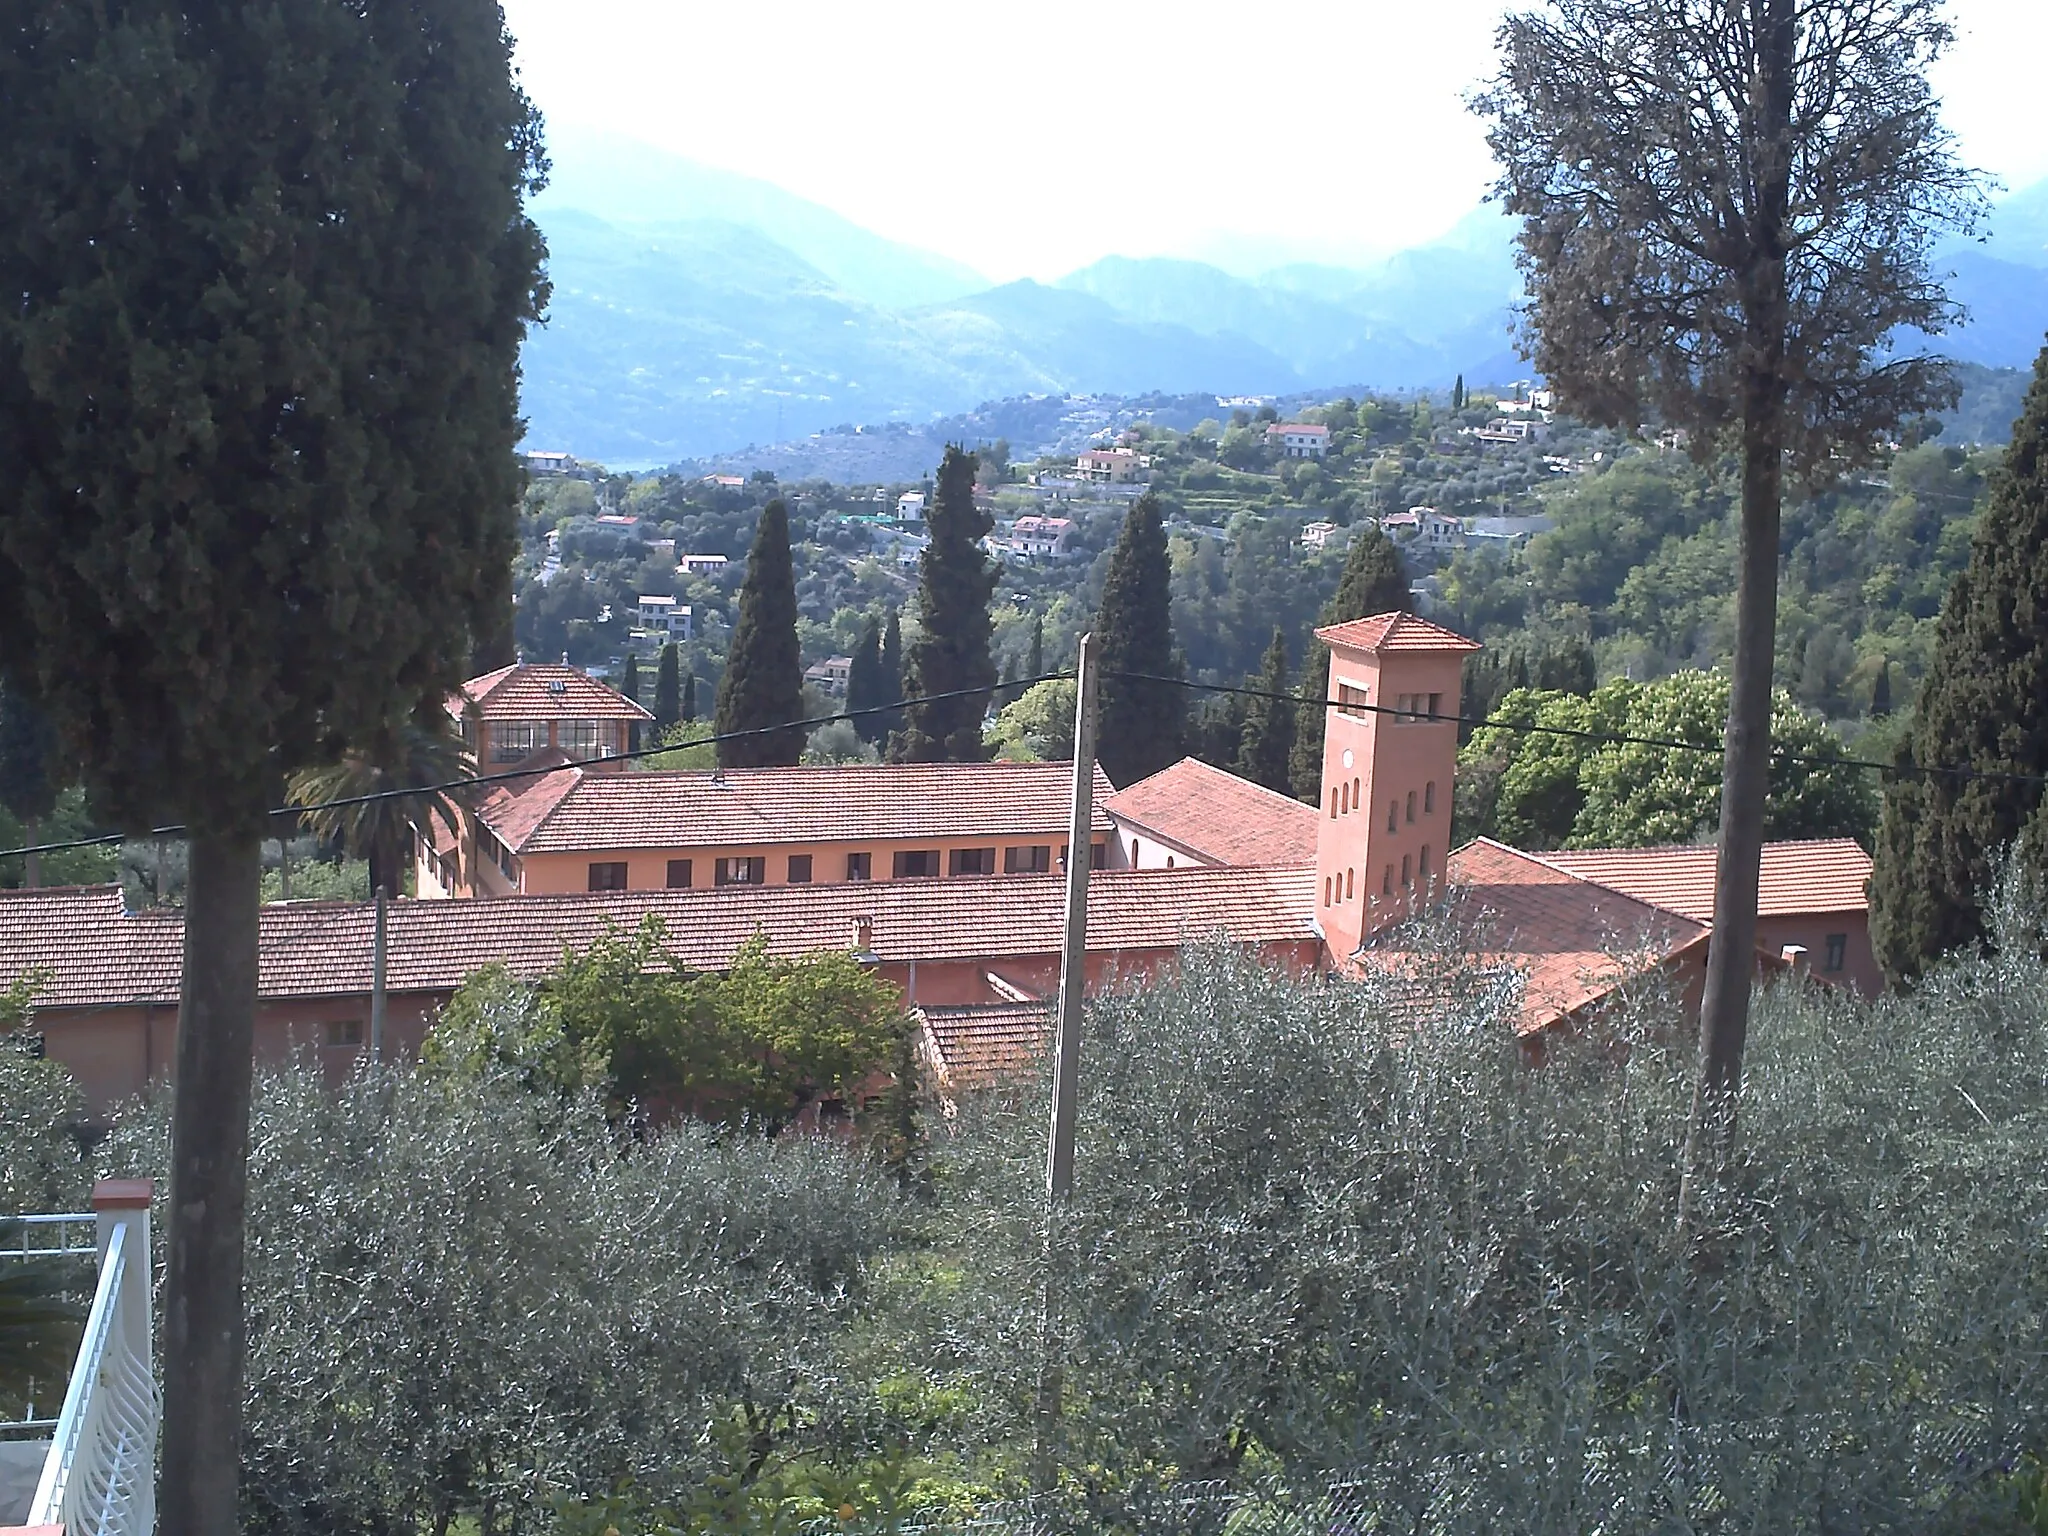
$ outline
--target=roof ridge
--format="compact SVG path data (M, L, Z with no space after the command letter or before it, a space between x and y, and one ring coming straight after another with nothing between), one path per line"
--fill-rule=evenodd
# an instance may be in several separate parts
M1610 894L1649 910L1691 925L1710 929L1711 924L1639 895L1621 889L1558 864L1543 854L1513 847L1497 840L1481 836L1471 841L1481 842L1528 860L1576 882ZM1551 852L1571 852L1587 850L1551 850Z
M567 773L572 775L570 784L524 835L513 852L520 853L539 833L588 779L581 764L572 764L553 769L538 778L532 788L539 788L557 773Z

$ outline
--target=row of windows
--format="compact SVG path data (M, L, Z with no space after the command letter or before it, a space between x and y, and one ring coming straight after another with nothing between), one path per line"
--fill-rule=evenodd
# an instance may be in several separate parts
M763 856L733 856L711 860L712 883L718 886L767 884L768 860ZM1053 845L1018 845L1002 849L1002 869L1005 874L1048 873L1053 869ZM890 871L894 879L937 878L942 872L941 850L906 850L892 853ZM991 875L997 871L995 847L949 849L943 861L944 873L953 876ZM624 861L602 861L588 865L588 889L593 892L628 890L628 864ZM696 870L693 858L667 860L666 885L668 889L689 889L695 884ZM844 855L844 879L850 882L874 879L873 853L861 851ZM811 883L815 877L814 855L808 854L788 854L784 878L791 884ZM1091 868L1107 867L1107 845L1092 844ZM1063 862L1066 848L1060 844L1059 855Z
M1440 719L1443 696L1440 692L1398 694L1394 706L1394 719L1399 723ZM1340 713L1360 718L1370 714L1370 690L1366 687L1340 682L1338 688L1337 708Z
M496 722L487 727L488 757L493 764L515 763L550 745L548 722ZM565 720L555 722L554 744L571 757L586 759L612 755L617 749L616 726L610 721Z
M1351 813L1362 805L1362 780L1355 777L1347 784L1341 784L1330 791L1330 815L1333 819ZM1411 790L1406 795L1405 802L1399 800L1389 801L1387 829L1391 832L1399 830L1404 802L1407 822L1412 823L1417 819L1417 793ZM1436 809L1436 781L1428 781L1421 794L1421 813L1432 816Z
M1432 856L1430 847L1426 844L1420 849L1419 859L1404 854L1399 865L1399 885L1402 890L1412 890L1419 881L1427 889L1432 879ZM1323 904L1327 907L1356 899L1355 870L1347 870L1325 878ZM1395 866L1389 862L1383 871L1382 896L1391 897L1395 892Z

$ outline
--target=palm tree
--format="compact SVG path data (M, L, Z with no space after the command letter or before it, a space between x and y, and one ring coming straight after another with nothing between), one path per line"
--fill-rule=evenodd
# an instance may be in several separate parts
M70 1369L83 1312L76 1299L76 1265L68 1261L10 1259L0 1264L0 1404L16 1410L35 1384L56 1388L49 1396L62 1397L62 1385ZM0 1250L20 1247L22 1225L17 1221L0 1221Z
M445 713L437 709L410 722L382 747L352 752L334 764L302 770L290 778L285 799L292 805L306 808L299 819L315 836L339 842L347 852L368 862L372 890L397 895L408 838L415 827L426 829L436 816L453 828L461 827L459 807L464 792L444 787L475 775L462 739Z

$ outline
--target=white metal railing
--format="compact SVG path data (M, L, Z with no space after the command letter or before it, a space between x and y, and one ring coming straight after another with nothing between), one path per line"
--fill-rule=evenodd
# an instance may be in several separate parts
M94 1189L95 1252L99 1262L98 1282L74 1368L25 1524L62 1527L66 1536L153 1536L155 1525L155 1480L160 1404L153 1363L150 1219L150 1186L144 1181L103 1181Z

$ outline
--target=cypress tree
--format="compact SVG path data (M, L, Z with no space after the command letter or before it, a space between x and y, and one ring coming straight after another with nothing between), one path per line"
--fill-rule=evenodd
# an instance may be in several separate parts
M56 744L48 717L19 687L0 686L0 801L22 824L28 845L40 841L41 823L57 806L58 787L52 771ZM41 884L40 855L32 852L25 859L25 883L32 888Z
M986 761L982 726L998 679L991 649L993 629L989 608L997 573L979 543L993 528L992 519L975 505L974 492L977 459L957 445L948 445L926 516L930 542L922 558L919 603L920 629L904 660L908 696L915 699L968 690L985 690L907 707L903 727L889 742L891 762Z
M891 605L886 612L881 647L883 702L892 702L908 695L908 681L905 670L899 609ZM903 713L902 709L890 709L881 718L886 736L902 729Z
M659 658L653 712L655 718L653 725L658 739L681 720L681 685L680 648L674 641L662 646Z
M1025 674L1027 678L1036 679L1042 677L1045 669L1044 644L1044 620L1042 614L1034 616L1032 635L1029 648Z
M1980 897L1993 878L1995 860L2010 843L2036 853L2043 819L2041 785L2020 780L1919 771L1939 767L1968 767L1995 773L2040 774L2048 764L2048 624L2048 513L2048 349L2043 350L2005 458L1991 478L1988 501L1976 528L1969 561L1948 592L1938 623L1935 652L1885 794L1870 889L1873 939L1889 974L1909 979L1940 953L1978 938L1985 928Z
M684 722L694 722L698 717L698 681L694 668L684 676L679 714L679 721Z
M768 504L761 516L738 603L726 668L716 693L715 732L762 731L758 734L718 742L717 752L721 767L794 766L800 762L805 739L802 718L802 668L797 630L798 615L785 503L779 497ZM782 730L764 731L770 726L789 726Z
M0 34L0 91L12 132L0 193L19 214L0 230L0 460L0 667L42 703L101 814L128 828L182 822L190 850L170 1148L172 1188L162 1307L163 1420L156 1515L164 1532L231 1533L239 1522L246 1164L257 992L260 845L282 776L359 752L383 761L415 711L436 708L465 673L478 638L502 624L517 541L518 346L546 298L542 240L522 207L542 168L538 120L513 79L501 12L486 4L190 6L177 0L124 0L123 5L39 5Z
M850 658L847 689L846 709L854 714L853 725L862 740L870 744L879 743L886 738L887 726L883 713L861 714L865 710L878 710L893 700L882 657L882 635L880 623L870 616Z
M1409 611L1411 602L1406 573L1397 547L1376 523L1367 522L1354 534L1336 592L1318 617L1319 628L1394 611ZM1289 773L1294 795L1314 805L1320 799L1328 680L1329 649L1315 640L1306 658Z
M1188 750L1202 762L1235 773L1243 741L1247 699L1239 693L1216 693L1194 711L1189 731Z
M623 659L619 690L623 696L636 703L641 702L638 664L635 654L628 649Z
M1241 776L1284 794L1289 793L1291 752L1296 732L1296 707L1293 698L1285 696L1288 688L1286 647L1282 631L1275 628L1259 674L1252 684L1263 694L1280 697L1252 697L1248 702L1234 770Z
M1881 661L1879 672L1873 682L1869 712L1871 718L1880 719L1888 717L1892 711L1891 683L1888 658Z
M1132 506L1110 560L1095 635L1099 669L1099 760L1111 783L1122 788L1167 766L1184 756L1186 705L1183 689L1173 683L1137 681L1131 674L1177 678L1182 675L1171 627L1169 553L1158 498L1148 493Z
M1462 411L1466 405L1467 395L1462 373L1456 377L1452 394L1452 405L1454 410Z

